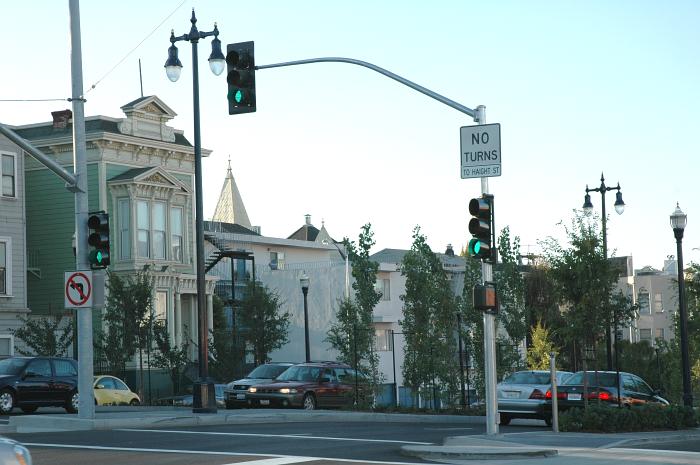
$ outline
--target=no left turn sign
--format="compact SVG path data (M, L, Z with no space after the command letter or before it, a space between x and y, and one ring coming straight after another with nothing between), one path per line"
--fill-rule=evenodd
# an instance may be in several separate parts
M92 271L77 271L75 272L65 272L65 308L79 308L92 307Z

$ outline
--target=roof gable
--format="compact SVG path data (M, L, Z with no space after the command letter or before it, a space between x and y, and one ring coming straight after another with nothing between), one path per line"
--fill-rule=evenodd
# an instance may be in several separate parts
M176 189L190 193L190 188L177 179L159 166L154 167L134 168L125 172L108 180L108 183L113 185L122 184L149 184L167 188Z

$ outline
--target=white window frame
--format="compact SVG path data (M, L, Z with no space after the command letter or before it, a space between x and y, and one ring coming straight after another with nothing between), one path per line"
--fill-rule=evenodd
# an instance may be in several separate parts
M7 356L14 356L14 336L11 334L0 334L0 339L9 339L10 343L9 348L10 346L10 352ZM0 356L4 356L4 354L0 354Z
M0 294L0 298L13 298L12 287L12 238L7 236L0 236L0 242L6 243L5 244L6 249L5 254L5 261L6 259L5 268L5 294Z
M654 340L654 336L653 331L651 328L641 328L640 327L639 332L640 341L644 341L645 340L651 342L655 341ZM642 337L642 331L648 331L649 337Z
M655 292L654 294L653 307L654 313L664 313L663 296L664 295L660 292Z
M150 210L151 220L150 224L151 234L150 232L151 240L151 257L155 260L168 260L168 205L166 201L162 200L154 200L150 202ZM161 206L163 215L162 220L163 229L159 230L155 229L156 209L156 205ZM162 233L162 251L156 251L156 232ZM162 252L162 256L157 256L157 252Z
M153 308L153 313L155 320L160 321L167 322L168 318L168 314L169 294L168 290L163 288L158 288L155 292L155 296ZM161 318L157 310L158 305L160 302L159 295L164 296L164 312Z
M135 199L136 213L135 237L136 241L137 258L148 259L152 257L152 233L151 202L146 199L139 198ZM148 220L148 228L141 228L139 221L139 207L142 202L146 204L147 209L146 216ZM139 232L143 230L148 232L146 255L142 255L140 251L141 244L140 246Z
M184 262L184 258L185 240L184 236L185 228L185 210L183 206L175 205L170 205L167 211L168 211L168 230L166 234L167 241L166 246L170 260L180 263ZM173 213L174 210L179 210L180 234L175 236L172 223ZM180 255L179 260L175 255L173 250L176 245L174 239L179 237Z
M637 296L637 300L639 304L639 315L652 315L652 308L651 293L645 288L643 287L639 289ZM640 298L644 293L646 296L646 302L647 306L645 311L642 311L642 299Z
M17 154L13 152L0 151L0 197L10 199L18 199L18 190L17 167ZM2 162L2 156L4 155L12 156L14 159L14 172L13 176L14 186L14 196L4 195L2 188L3 181Z
M131 215L132 217L131 208L132 202L130 198L124 197L117 200L119 249L119 260L130 260L131 258L132 229L131 224ZM122 215L123 211L121 206L126 203L126 215ZM126 224L126 236L124 235L124 227ZM124 240L125 236L127 241Z

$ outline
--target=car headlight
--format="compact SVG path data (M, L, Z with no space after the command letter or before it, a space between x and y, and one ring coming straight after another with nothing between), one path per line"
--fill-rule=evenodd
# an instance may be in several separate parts
M19 464L22 465L32 465L31 457L29 451L25 447L18 445L14 445L14 452Z
M291 388L281 388L279 392L283 394L297 393L297 389Z
M248 390L248 392L252 393L256 393L257 392L257 388L255 387L250 387Z

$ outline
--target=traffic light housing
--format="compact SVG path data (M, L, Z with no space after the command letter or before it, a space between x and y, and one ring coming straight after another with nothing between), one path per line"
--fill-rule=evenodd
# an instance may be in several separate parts
M226 65L227 63L227 77L228 91L227 96L230 115L254 112L256 111L255 76L254 41L227 44Z
M110 248L109 225L109 215L103 211L91 213L88 218L88 226L89 230L88 243L92 248L89 253L89 262L92 269L102 269L107 267L110 263Z
M471 257L495 263L496 259L495 254L494 218L493 205L493 195L485 194L482 197L471 199L469 203L469 211L472 216L468 228L473 237L469 242L468 247L468 251Z

